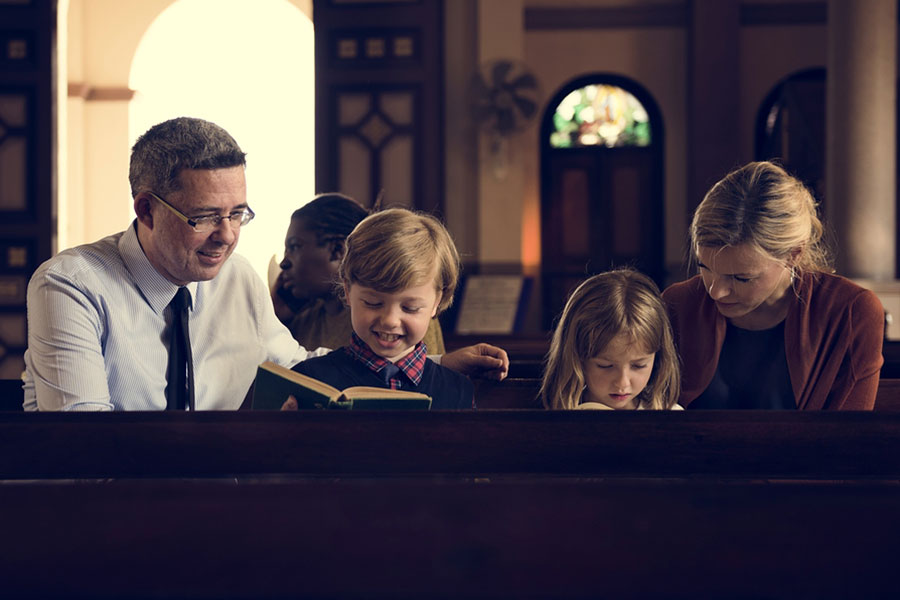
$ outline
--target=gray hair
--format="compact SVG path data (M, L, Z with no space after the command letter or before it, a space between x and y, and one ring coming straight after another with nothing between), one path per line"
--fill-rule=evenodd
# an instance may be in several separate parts
M138 138L132 149L130 162L129 179L133 198L141 191L152 191L164 196L180 189L179 174L184 169L219 169L246 165L245 154L231 135L221 127L211 122L196 118L180 117L156 124Z

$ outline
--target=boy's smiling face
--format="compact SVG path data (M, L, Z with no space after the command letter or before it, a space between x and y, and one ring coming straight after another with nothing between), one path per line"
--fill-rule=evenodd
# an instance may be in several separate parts
M431 319L435 316L440 297L432 281L424 284L404 289L394 293L380 291L354 283L345 286L345 293L349 304L353 330L375 353L389 361L395 362L412 351L417 343L423 339Z

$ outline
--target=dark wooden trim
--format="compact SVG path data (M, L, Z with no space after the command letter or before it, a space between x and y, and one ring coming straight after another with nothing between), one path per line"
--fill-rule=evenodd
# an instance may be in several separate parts
M111 477L213 477L280 473L360 477L414 475L489 476L493 474L568 475L599 477L707 477L828 479L871 478L900 479L900 414L758 411L487 411L361 412L312 411L297 413L255 412L56 414L0 413L0 479Z
M740 25L745 26L772 26L801 25L827 25L827 2L795 2L772 4L774 3L755 3L748 2L740 4Z
M601 8L526 8L524 14L524 26L527 31L550 30L629 28L666 27L683 28L687 26L687 2L683 2L661 5L629 6Z
M688 2L680 2L671 4L628 7L579 8L549 8L537 7L525 9L525 29L533 31L552 30L668 27L685 28L688 23ZM827 2L795 2L774 4L768 3L745 2L740 5L740 25L749 26L825 25L827 21Z

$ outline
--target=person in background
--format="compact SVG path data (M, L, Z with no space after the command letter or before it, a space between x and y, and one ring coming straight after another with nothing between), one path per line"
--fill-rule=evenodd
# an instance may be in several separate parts
M679 390L679 367L670 325L656 285L649 277L633 270L619 269L592 276L579 285L569 298L552 337L540 392L544 407L550 409L682 409L676 402Z
M734 171L713 186L695 211L690 229L692 253L700 273L689 280L670 286L663 292L683 365L680 403L687 408L760 409L835 409L872 410L883 360L884 310L876 294L833 273L814 199L802 183L772 162L752 162Z
M351 386L367 386L408 390L426 394L432 398L432 409L461 409L474 407L473 385L467 378L426 359L428 349L423 341L430 322L451 304L459 275L459 256L450 235L435 217L395 207L377 212L362 220L346 239L346 249L338 271L343 293L349 308L352 331L342 347L324 356L298 364L293 369L340 389ZM290 399L285 408L295 408Z
M341 297L338 270L346 249L346 238L358 223L370 213L350 197L337 193L319 194L310 202L294 212L286 235L284 257L280 264L281 271L273 287L272 295L277 314L300 344L308 348L336 348L343 345L349 340L352 329L349 310ZM430 320L424 340L430 354L443 354L445 349L439 321L435 318Z
M180 117L153 126L136 141L131 154L129 175L136 219L126 230L88 245L66 250L42 264L32 276L27 290L28 348L25 354L24 403L25 410L90 410L239 409L260 363L268 360L289 368L310 356L276 317L267 287L244 258L234 253L242 228L255 217L246 199L245 154L230 134L216 124L201 119ZM501 379L509 366L505 352L489 345L463 348L443 357L443 365L468 372L485 370Z

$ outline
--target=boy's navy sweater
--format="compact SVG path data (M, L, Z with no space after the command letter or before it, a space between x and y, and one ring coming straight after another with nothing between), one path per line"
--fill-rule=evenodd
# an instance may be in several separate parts
M354 386L389 387L379 373L373 371L349 354L345 348L339 348L324 356L304 360L294 366L293 370L324 382L338 389L343 389ZM468 378L450 369L434 363L432 360L426 360L423 375L417 387L403 375L398 375L403 381L401 389L425 394L432 397L432 410L451 409L469 409L475 407L473 385Z

